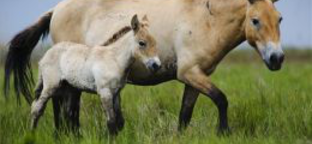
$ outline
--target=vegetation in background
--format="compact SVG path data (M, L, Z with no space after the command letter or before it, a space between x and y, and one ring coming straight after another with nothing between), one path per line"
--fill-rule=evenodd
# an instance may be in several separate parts
M155 144L159 143L178 144L224 143L251 144L271 144L278 143L301 144L312 143L312 64L312 52L307 50L301 51L287 51L286 56L286 61L281 71L277 72L270 72L261 61L258 55L253 51L235 51L226 58L217 69L215 73L212 77L213 82L226 94L229 101L229 123L232 135L220 137L216 135L217 118L217 109L210 99L202 95L200 97L195 108L191 124L184 133L177 132L178 116L182 98L183 85L176 81L169 82L153 87L144 87L128 85L122 93L122 108L126 122L125 127L114 141L108 138L105 116L101 107L99 97L95 95L83 94L81 106L81 138L61 133L54 133L53 114L50 101L44 115L40 120L38 128L35 133L30 133L29 128L29 118L30 108L23 99L22 105L18 107L13 91L10 98L6 100L2 95L3 81L3 66L0 66L0 144L23 143L49 144L50 143L78 143L83 144L114 143Z

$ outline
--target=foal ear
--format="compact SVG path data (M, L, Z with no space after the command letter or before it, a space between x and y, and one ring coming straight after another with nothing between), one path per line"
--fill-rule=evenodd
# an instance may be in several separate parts
M145 16L141 19L144 21L149 21L147 15L143 15Z
M131 26L134 32L137 32L139 29L140 23L138 19L137 14L133 16L131 22Z

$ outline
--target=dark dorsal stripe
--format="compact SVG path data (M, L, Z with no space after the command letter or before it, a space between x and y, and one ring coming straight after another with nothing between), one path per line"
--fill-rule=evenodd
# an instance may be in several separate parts
M113 43L114 43L119 39L130 31L131 31L132 28L129 26L127 26L123 28L117 32L103 44L103 46L107 46Z

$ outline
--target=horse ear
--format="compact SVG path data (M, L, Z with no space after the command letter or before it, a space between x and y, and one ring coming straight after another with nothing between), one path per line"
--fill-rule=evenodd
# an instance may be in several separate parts
M278 1L280 0L272 0L273 4L274 3Z
M253 4L257 1L261 1L259 0L248 0L250 4ZM273 1L275 0L271 0Z
M260 0L248 0L250 4L252 4L256 2L257 1L262 1ZM273 4L274 3L278 1L280 0L271 0Z
M139 29L140 23L138 19L137 14L133 16L131 22L131 26L134 32L137 32Z

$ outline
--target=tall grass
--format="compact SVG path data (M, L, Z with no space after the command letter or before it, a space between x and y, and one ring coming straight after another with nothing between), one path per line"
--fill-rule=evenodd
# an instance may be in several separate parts
M23 143L36 143L40 144L59 143L78 143L85 144L108 143L140 143L144 144L149 143L153 144L162 143L178 144L183 143L187 144L192 143L222 143L226 144L230 143L247 144L253 143L257 144L290 143L288 144L298 143L299 144L312 143L312 68L311 61L290 62L286 62L282 70L275 73L269 71L260 61L250 62L232 62L233 60L229 58L219 66L212 79L218 87L224 91L229 101L229 123L232 134L228 136L220 137L216 135L217 117L217 107L206 97L201 95L195 108L191 124L185 132L181 133L177 131L179 108L180 110L183 89L183 85L176 81L169 82L153 87L142 87L129 85L122 91L122 108L126 123L125 127L115 140L110 140L107 131L105 116L101 107L99 98L95 95L83 94L81 106L81 131L82 137L78 138L73 135L56 134L58 138L55 137L53 121L53 115L50 101L43 117L41 119L36 133L30 133L29 128L29 117L30 107L23 101L21 106L17 105L14 93L6 100L0 95L0 144ZM0 73L0 87L3 88L3 70L1 66Z

